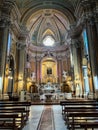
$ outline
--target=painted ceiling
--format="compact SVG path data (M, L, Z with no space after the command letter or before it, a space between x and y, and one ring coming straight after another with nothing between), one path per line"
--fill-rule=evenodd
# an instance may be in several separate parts
M40 50L51 50L51 49L55 51L60 49L60 51L65 48L65 50L68 46L67 38L68 36L68 30L70 29L70 25L73 23L74 23L75 18L74 17L74 13L75 7L77 3L78 0L35 0L16 0L16 4L17 4L19 9L21 13L21 22L25 25L26 25L28 32L29 30L30 40L30 47L32 46L33 49L36 48ZM43 41L47 36L51 36L54 39L55 43L53 46L54 47L45 47L43 43Z

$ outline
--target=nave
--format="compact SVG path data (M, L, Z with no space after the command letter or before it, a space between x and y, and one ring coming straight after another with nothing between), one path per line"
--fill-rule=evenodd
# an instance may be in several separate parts
M61 106L59 105L46 105L48 106L44 105L46 106L42 105L32 105L31 108L29 119L29 121L28 121L26 126L25 126L23 130L67 130L66 125L65 127L64 121L62 117L62 113ZM53 109L53 113L52 115L53 119L50 120L52 120L52 128L51 125L49 128L49 124L50 126L49 121L48 124L46 120L49 118L50 115L48 114L46 115L45 113L45 116L47 116L45 119L45 122L42 124L44 124L43 128L41 127L40 127L39 123L40 124L43 111L45 108L47 108L45 109L51 108Z
M62 109L60 105L32 105L30 109L30 113L28 123L27 121L25 128L24 126L23 130L68 130L67 127L67 126L62 115ZM87 128L87 130L92 130L91 128ZM48 109L51 109L51 113L50 113ZM98 130L98 128L94 128L94 130ZM80 130L80 128L77 128L77 130ZM84 128L82 129L81 127L81 130L84 130ZM46 114L45 112L46 110Z

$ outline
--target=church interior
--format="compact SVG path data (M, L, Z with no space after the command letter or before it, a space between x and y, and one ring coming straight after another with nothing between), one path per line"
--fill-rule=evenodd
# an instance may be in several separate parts
M98 0L30 0L0 0L0 129L8 129L19 130L17 129L26 130L59 130L63 129L68 130L72 130L79 129L88 130L92 129L93 130L98 129L98 109L97 105L98 97ZM19 126L16 120L17 116L19 116L19 113L22 113L20 118L21 122ZM74 118L79 117L84 119L81 124ZM12 115L14 120L9 122L5 121L7 118L12 119ZM95 118L95 114L97 121L91 118ZM90 117L91 122L87 121ZM25 124L25 120L29 122ZM90 109L87 109L89 105ZM22 114L25 115L22 118ZM71 116L72 120L70 121ZM18 111L18 107L20 108ZM47 121L45 125L46 119ZM3 108L6 107L7 109Z

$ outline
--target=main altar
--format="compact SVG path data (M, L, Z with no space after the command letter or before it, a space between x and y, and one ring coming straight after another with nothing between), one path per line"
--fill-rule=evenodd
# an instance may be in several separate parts
M58 84L53 84L50 82L46 83L48 84L42 85L41 85L39 89L39 93L41 93L41 97L40 95L41 99L41 100L50 101L54 101L52 100L57 99L57 92L60 91L60 85Z
M43 93L54 93L56 90L55 85L51 85L53 84L50 82L48 82L48 83L44 85L42 89Z

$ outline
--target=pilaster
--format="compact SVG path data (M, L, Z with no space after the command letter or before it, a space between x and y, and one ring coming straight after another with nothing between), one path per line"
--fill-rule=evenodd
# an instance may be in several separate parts
M36 81L39 85L40 81L41 77L40 78L41 74L40 75L41 72L41 67L40 63L41 65L40 58L41 57L37 57L36 62Z
M58 82L61 83L62 81L62 72L63 74L62 70L63 72L62 67L62 57L58 57L57 60L57 67L58 71L57 69L58 73Z

